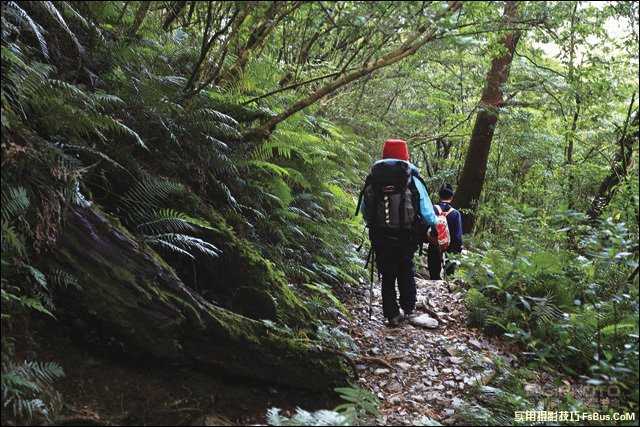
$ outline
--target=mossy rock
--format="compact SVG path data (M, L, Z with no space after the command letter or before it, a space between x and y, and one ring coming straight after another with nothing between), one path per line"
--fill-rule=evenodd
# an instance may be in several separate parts
M115 219L99 211L94 204L93 208L71 207L67 213L64 231L50 261L77 277L81 289L68 288L66 298L56 301L69 315L83 319L123 343L132 354L148 355L158 359L189 363L233 375L290 386L326 390L346 383L350 376L349 368L341 358L332 353L319 350L317 344L305 339L293 338L277 328L235 313L206 301L197 293L186 287L172 269L146 245L138 241ZM238 302L246 305L239 310L253 310L257 317L277 317L276 303L269 292L251 287L238 287Z
M277 307L274 298L267 292L263 290L245 286L238 289L235 293L231 302L231 309L235 312L247 317L257 320L262 320L264 319L274 321L277 319Z

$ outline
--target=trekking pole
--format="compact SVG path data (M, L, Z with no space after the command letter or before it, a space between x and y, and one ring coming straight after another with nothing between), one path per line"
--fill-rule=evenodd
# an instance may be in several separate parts
M375 253L372 247L371 252L371 258L370 263L371 261L370 270L370 289L369 310L369 320L373 319L372 318L372 314L373 294L373 289L374 271Z

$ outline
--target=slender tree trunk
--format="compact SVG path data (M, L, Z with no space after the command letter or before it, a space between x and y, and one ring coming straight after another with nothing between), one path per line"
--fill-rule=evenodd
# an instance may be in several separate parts
M151 5L152 1L142 1L136 13L133 24L129 31L129 36L134 37L137 32L142 25Z
M297 1L287 8L283 7L283 2L273 2L266 14L262 22L252 33L244 47L239 51L236 62L221 74L221 81L230 82L236 81L242 74L251 56L251 54L261 48L274 28L287 16L301 6L303 2Z
M190 2L184 1L173 1L168 8L168 13L164 20L163 25L163 30L167 31L170 27L172 23L176 20L182 11L186 6Z
M577 124L580 113L580 97L576 92L575 99L575 108L572 120L570 133L567 137L568 141L566 151L566 164L568 168L568 176L567 178L568 192L567 196L569 209L575 209L575 201L573 195L575 187L575 179L572 168L574 163L573 157L575 136L577 129Z
M638 132L638 112L636 111L629 127L626 125L618 142L619 148L615 156L610 172L600 184L598 191L591 204L587 212L590 219L594 220L598 218L612 199L615 193L617 187L626 177L633 160L633 148L638 142L639 133Z
M300 111L341 87L354 81L362 77L369 75L379 69L396 63L409 56L413 55L423 46L434 39L437 33L437 23L441 18L454 12L462 7L462 2L454 1L456 2L449 2L448 8L435 17L433 23L420 31L414 33L398 48L371 62L366 63L361 67L349 73L344 74L335 80L321 87L311 94L295 103L283 112L274 117L258 128L249 130L245 135L248 139L262 139L268 137L278 124L294 114Z
M580 113L580 103L581 101L577 85L578 81L575 76L575 31L576 17L578 2L576 1L573 8L570 27L569 59L568 74L568 82L573 89L575 105L570 130L566 135L567 144L566 148L567 182L567 200L569 209L575 209L575 200L574 195L575 179L572 167L573 163L574 142L577 129L577 124Z
M463 214L463 229L465 233L472 232L475 220L475 211L483 188L491 143L498 120L498 114L503 98L502 87L508 79L511 64L516 46L521 35L521 31L513 31L505 34L502 41L506 53L493 59L487 76L470 142L460 180L453 203L460 209L466 209L471 211ZM518 3L514 1L507 1L504 8L503 23L505 27L511 26L518 17Z
M130 1L125 1L122 9L116 21L116 25L120 26L119 25L121 22L123 18L130 3Z

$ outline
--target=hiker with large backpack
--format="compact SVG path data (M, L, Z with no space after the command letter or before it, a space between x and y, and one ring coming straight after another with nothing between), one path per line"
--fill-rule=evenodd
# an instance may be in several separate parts
M436 224L436 216L424 182L420 176L418 170L409 160L408 144L402 140L391 139L384 142L382 160L375 162L361 192L356 213L361 211L368 227L371 249L367 262L371 263L371 279L373 283L373 262L382 278L383 313L390 326L398 326L402 320L407 319L411 316L416 304L416 294L415 271L413 260L414 254L427 238L429 229ZM400 306L405 314L401 315L396 295L396 279L398 284Z
M430 279L435 280L441 280L443 257L445 253L460 253L462 249L462 222L460 212L450 205L454 195L454 191L450 184L444 184L439 191L440 202L433 206L437 214L436 227L438 231L438 238L431 238L428 248L427 257ZM453 272L454 264L450 263L445 266L445 271L449 274Z

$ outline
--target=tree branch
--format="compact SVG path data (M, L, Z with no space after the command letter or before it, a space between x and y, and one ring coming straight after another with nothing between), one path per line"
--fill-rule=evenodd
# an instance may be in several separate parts
M269 120L258 128L249 130L245 135L249 139L261 139L266 137L272 132L276 125L301 110L307 107L337 89L362 77L370 74L379 69L396 63L409 56L414 54L423 46L436 38L438 30L435 25L441 18L458 10L462 7L462 2L458 1L451 1L445 10L441 12L434 18L433 23L422 31L411 34L401 46L372 62L365 63L362 67L342 76L318 89L313 93L295 103L283 112Z

